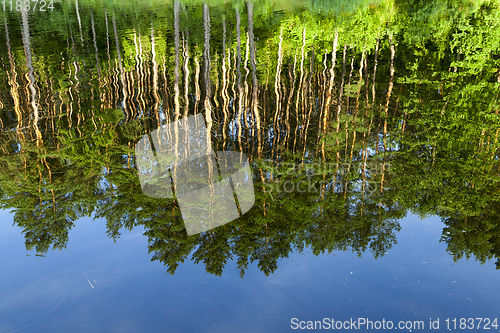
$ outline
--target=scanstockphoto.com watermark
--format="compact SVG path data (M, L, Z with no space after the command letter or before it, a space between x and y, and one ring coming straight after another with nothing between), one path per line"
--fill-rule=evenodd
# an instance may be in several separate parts
M306 163L297 164L286 162L274 162L270 160L260 160L258 166L263 170L267 172L267 191L271 193L290 193L294 192L305 193L318 193L324 191L329 191L349 193L356 193L363 192L369 194L380 190L382 185L381 180L391 174L391 164L386 162L374 163Z
M347 320L336 320L332 318L324 318L321 320L300 320L297 318L292 318L290 327L295 330L320 330L324 329L329 330L360 330L364 331L371 330L405 330L410 332L414 330L425 330L425 331L442 329L451 330L474 330L478 331L498 329L498 318L477 317L473 318L448 318L441 320L443 318L429 318L428 321L420 320L406 320L394 321L383 319L377 320L362 317L360 318L350 318Z
M425 328L425 321L404 321L394 322L390 320L372 320L368 318L351 318L348 320L336 320L332 318L325 318L322 320L310 321L300 320L297 318L291 318L291 329L309 330L328 329L339 330L390 330L394 329L403 330L421 330ZM435 327L435 324L431 321L428 327ZM439 328L439 318L437 324L437 328Z
M306 163L278 162L267 159L257 161L259 167L276 175L281 176L285 175L288 176L300 175L304 174L312 176L317 175L330 175L347 170L356 171L360 173L365 171L366 175L375 174L379 174L383 172L387 173L391 173L391 164L388 162L377 162L333 163Z

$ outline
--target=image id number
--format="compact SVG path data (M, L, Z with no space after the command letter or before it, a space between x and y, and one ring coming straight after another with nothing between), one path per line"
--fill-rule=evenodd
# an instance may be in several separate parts
M446 321L447 328L448 330L452 329L456 330L457 329L470 329L468 330L476 329L480 329L484 330L491 329L498 329L497 318L492 320L489 318L454 318L452 319L448 318L444 321Z
M53 0L48 1L44 0L13 0L5 1L7 0L2 0L0 3L3 11L19 11L17 12L24 11L54 11Z

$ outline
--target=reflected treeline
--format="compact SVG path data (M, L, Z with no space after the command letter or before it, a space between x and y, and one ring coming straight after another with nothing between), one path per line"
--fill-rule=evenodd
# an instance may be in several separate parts
M457 259L473 256L482 261L500 258L499 227L499 136L497 51L483 55L487 59L474 68L475 46L463 43L463 35L450 30L446 36L430 36L422 46L415 46L411 22L398 22L398 12L387 18L389 2L357 8L345 22L300 6L288 12L261 13L251 1L237 6L175 3L168 3L164 14L128 7L91 7L77 2L62 4L52 28L27 13L4 15L0 35L0 120L1 208L13 210L14 223L23 229L27 247L41 253L66 247L69 232L78 218L88 216L106 219L108 236L118 240L121 230L144 225L153 259L163 262L171 274L187 257L204 264L209 273L221 275L227 260L235 259L242 276L250 263L256 263L266 275L276 270L280 259L309 246L315 254L339 250L383 256L396 241L400 221L409 211L424 216L439 215L445 224L442 241L447 242L449 252ZM214 150L240 151L248 155L254 175L255 206L239 219L211 231L188 237L175 199L153 199L142 194L135 163L134 148L139 139L164 124L198 113L203 114ZM496 17L498 10L487 3L470 9L471 20L452 22L465 31L464 24L481 31L483 23L474 14ZM332 28L330 32L318 32L318 23Z

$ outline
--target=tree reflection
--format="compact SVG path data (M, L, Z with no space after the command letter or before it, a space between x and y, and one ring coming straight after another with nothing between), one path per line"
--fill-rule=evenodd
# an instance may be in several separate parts
M49 27L35 18L5 16L1 40L0 120L1 208L13 210L15 224L23 229L27 247L41 253L66 247L69 231L80 217L89 216L105 219L109 236L117 241L123 228L145 227L153 260L160 260L171 274L187 257L204 264L208 272L221 275L228 260L234 259L242 277L253 262L267 275L277 270L280 259L308 247L316 254L341 250L381 257L395 244L400 221L409 211L424 216L432 214L440 216L445 225L442 238L455 260L473 256L484 262L495 257L498 267L499 183L498 49L487 45L472 45L463 38L467 31L484 31L484 21L450 15L448 23L461 31L437 31L416 47L414 25L423 24L424 9L418 9L414 19L400 23L406 13L389 11L390 2L382 2L381 8L361 7L337 19L334 7L329 16L300 6L284 14L261 13L251 0L236 8L226 5L189 6L175 1L164 14L143 10L144 16L131 15L129 7L89 8L84 2L54 14L56 25ZM134 143L163 124L197 113L204 113L213 150L240 150L249 157L253 171L256 199L254 208L234 222L188 238L175 199L154 199L142 195L135 164ZM498 9L485 4L468 10L474 15L483 15L490 24L498 24ZM53 33L35 40L29 36L34 25ZM493 41L500 40L499 30L489 29L486 36Z

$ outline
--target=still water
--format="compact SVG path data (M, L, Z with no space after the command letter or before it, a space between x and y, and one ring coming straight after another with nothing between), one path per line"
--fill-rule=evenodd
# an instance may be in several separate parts
M152 1L147 3L100 1L58 1L47 11L5 9L0 18L0 209L0 332L285 332L307 327L327 329L340 320L345 330L371 331L383 322L407 331L497 331L500 255L500 144L499 87L500 13L498 2L342 1L247 2ZM235 194L234 203L241 216L221 226L193 234L189 230L180 194L154 197L144 189L137 146L142 138L153 138L161 127L195 116L206 125L206 141L214 152L236 152L247 157L254 205L245 212L242 199Z

